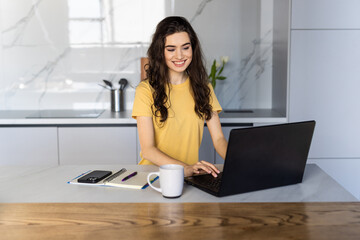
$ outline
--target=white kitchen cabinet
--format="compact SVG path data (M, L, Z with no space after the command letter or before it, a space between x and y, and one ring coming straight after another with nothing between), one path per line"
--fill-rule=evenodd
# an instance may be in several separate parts
M58 165L57 133L57 127L0 127L0 165L40 165L53 166Z
M358 59L360 55L360 17L359 13L360 1L356 0L292 0L292 21L290 59L289 92L289 121L295 121L313 119L317 121L308 162L317 164L353 194L360 199L359 181L360 161L360 150L357 145L360 141L360 130L358 126L360 119L359 102L360 76L359 63Z
M360 86L360 70L359 66L360 46L360 30L335 30L307 31L304 30L300 31L292 31L291 49L289 119L291 121L307 120L314 119L317 123L311 148L309 158L360 158L360 152L359 143L360 141L360 128L358 127L360 120L360 96L359 92Z
M60 164L137 164L136 135L136 127L119 126L105 127L93 126L95 127L59 127L59 152Z
M292 0L292 28L295 29L360 29L360 16L359 12L360 6L360 0Z

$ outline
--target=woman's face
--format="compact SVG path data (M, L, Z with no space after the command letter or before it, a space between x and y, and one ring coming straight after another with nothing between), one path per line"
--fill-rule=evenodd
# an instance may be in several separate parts
M192 60L192 48L190 40L188 33L184 32L180 32L172 34L166 37L165 44L164 54L166 63L169 69L170 75L174 73L183 73L187 68L190 64Z

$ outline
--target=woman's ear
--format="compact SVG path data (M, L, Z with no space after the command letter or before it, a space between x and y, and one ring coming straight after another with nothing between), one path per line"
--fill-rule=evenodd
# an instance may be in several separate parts
M140 67L141 77L140 81L144 80L145 78L146 80L146 69L145 71L146 64L150 63L149 62L149 59L146 57L141 57L141 62Z

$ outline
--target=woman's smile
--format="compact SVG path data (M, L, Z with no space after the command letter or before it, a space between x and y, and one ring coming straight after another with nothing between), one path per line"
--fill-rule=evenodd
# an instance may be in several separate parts
M183 67L186 61L187 60L182 60L184 61L173 61L174 65L177 67Z

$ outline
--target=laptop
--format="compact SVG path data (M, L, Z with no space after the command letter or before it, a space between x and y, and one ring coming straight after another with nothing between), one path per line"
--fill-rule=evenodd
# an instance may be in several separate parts
M228 145L226 157L223 170L216 179L210 174L186 177L185 182L213 195L219 197L278 187L302 182L305 167L310 147L315 126L315 121L300 122L236 129L231 130Z

